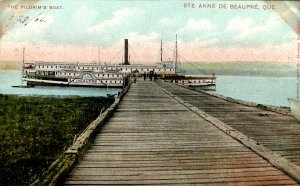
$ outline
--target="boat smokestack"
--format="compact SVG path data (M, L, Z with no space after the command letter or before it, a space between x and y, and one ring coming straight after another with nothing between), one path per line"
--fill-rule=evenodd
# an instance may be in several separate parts
M123 44L125 44L124 55L124 65L129 65L128 49L128 39L125 39L125 43Z

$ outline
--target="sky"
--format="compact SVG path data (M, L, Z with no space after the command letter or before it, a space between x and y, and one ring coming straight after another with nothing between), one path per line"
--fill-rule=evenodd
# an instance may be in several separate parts
M82 62L121 63L123 58L123 44L125 38L129 39L129 46L131 63L142 63L155 62L159 60L161 39L163 43L163 60L173 60L176 34L178 38L178 53L180 61L209 62L236 61L256 61L295 62L297 54L297 37L294 26L290 24L291 20L289 13L294 12L292 16L299 15L298 2L287 2L288 6L277 2L247 1L219 1L145 0L116 0L112 1L96 0L85 1L81 0L22 0L0 0L1 11L0 16L0 61L22 61L22 51L25 47L25 62L41 61L58 62ZM231 9L230 5L242 6L251 5L255 6L259 9ZM30 5L46 7L46 9L23 9ZM214 6L216 8L203 8L203 4ZM187 7L187 3L194 3L195 8ZM220 4L224 5L228 8L220 8ZM59 9L50 9L51 5L58 8ZM11 7L17 4L17 8Z

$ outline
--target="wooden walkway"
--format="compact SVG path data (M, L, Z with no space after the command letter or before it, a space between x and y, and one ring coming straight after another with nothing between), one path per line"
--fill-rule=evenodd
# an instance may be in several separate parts
M132 184L141 185L145 184L156 185L168 184L172 185L179 184L184 185L188 184L209 185L298 185L293 180L242 144L226 134L181 104L148 81L137 81L131 88L112 117L97 136L94 144L87 152L66 179L65 185L97 185L102 184L107 185L111 184L128 185Z
M283 157L300 166L300 122L297 121L291 116L286 115L264 110L256 107L252 107L230 102L222 99L205 94L197 92L169 83L160 82L159 85L186 101L192 104L206 113L216 118L253 139L273 151L277 153Z

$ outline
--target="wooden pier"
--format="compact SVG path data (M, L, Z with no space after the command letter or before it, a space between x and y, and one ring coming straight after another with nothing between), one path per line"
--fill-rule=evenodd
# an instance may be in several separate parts
M172 185L178 184L185 185L189 184L208 185L297 185L298 169L300 149L300 126L292 117L230 102L201 93L195 92L169 83L159 82L155 83L139 80L133 84L110 119L97 135L94 143L71 172L65 181L65 185L93 185L97 184L142 185L146 184L155 185L167 184ZM253 140L244 140L243 133L262 143L268 148L267 150L256 144L252 147ZM290 159L293 163L285 165L285 158ZM277 153L284 157L277 160ZM220 123L227 126L219 126ZM233 136L238 133L238 137ZM243 135L243 139L238 138Z
M189 102L204 112L218 119L227 125L237 130L258 142L274 152L300 166L300 123L288 113L280 113L260 108L235 103L203 93L197 92L168 83L160 83L158 84L187 102Z

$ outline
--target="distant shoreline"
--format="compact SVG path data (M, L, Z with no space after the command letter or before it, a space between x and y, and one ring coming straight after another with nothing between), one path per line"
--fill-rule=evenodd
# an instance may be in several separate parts
M218 76L222 75L223 76L231 75L238 76L254 76L287 77L291 77L296 76L296 64L292 63L268 62L247 62L243 61L241 62L186 62L180 64L181 68L188 74L215 74ZM23 65L19 62L14 62L2 61L0 64L0 71L21 71Z

